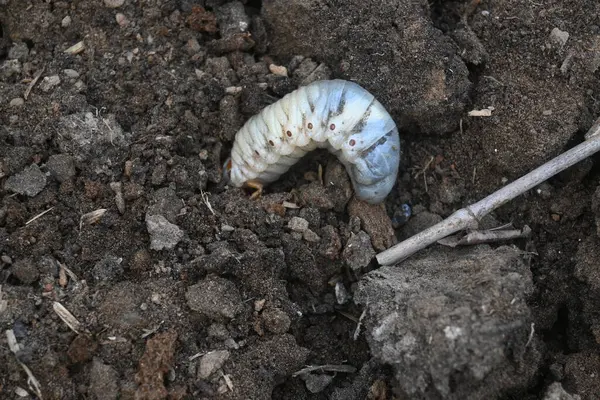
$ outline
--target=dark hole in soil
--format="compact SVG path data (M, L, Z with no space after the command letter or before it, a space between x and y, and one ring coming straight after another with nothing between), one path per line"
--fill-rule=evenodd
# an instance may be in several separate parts
M542 333L544 337L544 341L548 344L559 349L567 350L568 346L568 337L569 315L569 311L565 304L558 309L557 313L557 317L555 322L551 329L547 331Z

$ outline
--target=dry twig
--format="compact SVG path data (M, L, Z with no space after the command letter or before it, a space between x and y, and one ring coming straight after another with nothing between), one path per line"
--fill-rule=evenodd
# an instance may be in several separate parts
M45 69L45 65L44 67L36 73L33 79L29 84L24 93L24 98L26 101L32 89L35 85L43 73Z
M308 366L292 374L293 377L298 377L296 376L303 375L315 371L323 371L347 373L352 373L356 372L356 368L350 365L323 365L319 366Z
M529 226L525 225L522 230L501 230L495 229L469 232L464 236L456 235L447 237L439 240L438 243L446 246L453 247L464 245L472 245L517 239L531 236L531 229Z
M24 224L27 225L28 225L44 215L52 210L53 210L54 206L40 213L33 217Z
M586 141L560 155L515 181L502 188L480 201L457 211L441 222L382 252L375 256L380 265L393 265L447 236L468 228L476 229L479 221L487 214L518 196L540 184L551 177L594 154L600 150L600 117L595 122L586 135Z
M36 394L40 400L44 400L41 391L41 385L30 369L23 363L17 358L17 362L23 369L26 373L28 377L27 382L30 390ZM8 344L10 349L15 355L19 352L21 348L17 341L13 331L14 330L10 329L5 331L7 339Z

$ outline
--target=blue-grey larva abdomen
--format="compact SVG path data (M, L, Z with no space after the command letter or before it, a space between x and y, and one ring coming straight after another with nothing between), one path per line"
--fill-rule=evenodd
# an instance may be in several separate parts
M342 80L316 81L300 88L267 107L249 119L236 135L230 158L225 164L225 173L232 185L240 187L249 182L267 184L276 180L309 151L319 148L326 148L338 157L349 173L357 198L372 203L381 203L392 189L396 181L400 158L400 142L397 128L391 117L381 104L367 91L355 83Z

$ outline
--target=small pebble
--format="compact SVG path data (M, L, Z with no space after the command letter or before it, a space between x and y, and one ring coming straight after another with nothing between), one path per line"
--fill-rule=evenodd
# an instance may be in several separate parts
M309 225L309 222L305 219L298 217L292 217L289 222L288 224L288 228L289 228L293 231L299 232L303 232L307 230Z
M173 249L184 236L184 232L176 225L170 223L166 218L161 215L152 215L146 217L146 224L148 232L150 235L151 241L150 248L154 250Z
M270 64L269 67L270 72L274 74L275 75L287 77L288 76L288 72L286 67L284 66L279 66L274 64Z
M309 229L306 229L303 233L303 238L308 242L316 242L320 241L320 238L316 233Z
M125 26L129 25L129 21L125 15L121 13L117 13L115 16L115 19L118 25L122 27L127 27Z
M335 292L337 303L341 305L346 304L350 298L350 295L349 295L347 290L342 282L337 282L335 286Z
M361 231L357 234L353 234L348 241L344 250L342 256L348 266L353 270L359 270L369 265L375 254L369 235L365 231Z
M565 45L569 37L569 33L565 31L563 31L557 28L553 28L550 34L550 40L561 48Z
M225 346L230 349L236 350L240 348L240 346L234 339L230 338L229 338L224 341Z
M230 355L229 351L225 350L217 350L208 353L200 358L199 366L198 371L198 379L205 379L209 378L212 374L222 367L225 362L229 359Z
M221 230L224 232L231 232L235 230L236 229L232 226L224 224L224 225L221 226Z
M42 91L47 92L51 90L55 87L60 84L61 81L59 76L57 75L54 75L50 76L44 77L42 81L39 86Z
M6 264L12 264L12 260L9 256L5 255L2 255L0 258L1 261Z
M332 382L333 378L332 376L324 374L309 374L305 379L305 384L308 391L312 393L318 393L322 391Z
M63 72L67 77L72 78L77 78L81 75L75 70L71 69L64 69Z
M188 54L192 55L200 51L201 47L197 39L196 38L192 38L188 40L186 44L185 49Z
M25 102L23 98L18 97L13 99L12 99L9 104L12 107L19 107L23 105L24 105Z
M61 24L62 27L65 28L71 25L72 21L71 17L67 15L62 19Z

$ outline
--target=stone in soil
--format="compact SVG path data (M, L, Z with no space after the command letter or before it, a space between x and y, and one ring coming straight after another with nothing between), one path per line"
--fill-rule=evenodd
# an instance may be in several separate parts
M216 350L208 353L201 357L199 362L198 373L197 375L199 379L208 379L214 373L223 366L230 356L230 352L226 350Z
M311 393L317 393L321 392L332 382L333 376L325 374L308 374L304 379L307 390Z
M169 250L174 248L184 236L184 232L176 225L172 224L164 217L160 215L151 215L146 217L146 226L151 239L150 248L153 250L162 250L166 249Z
M307 230L309 225L308 221L302 218L298 217L292 217L288 223L288 228L292 230L292 231L303 232Z

